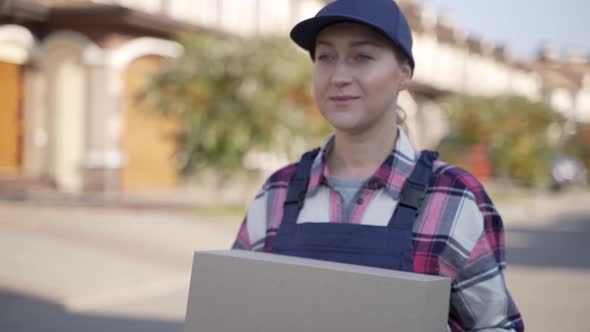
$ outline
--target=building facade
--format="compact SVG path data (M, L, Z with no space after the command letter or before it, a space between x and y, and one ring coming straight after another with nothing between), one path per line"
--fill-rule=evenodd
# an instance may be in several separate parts
M160 66L163 59L181 55L182 47L170 39L177 30L189 28L177 23L121 7L83 2L71 2L66 5L58 2L29 2L11 1L0 10L0 90L7 106L2 106L2 131L0 155L0 175L39 180L64 192L73 193L98 190L127 190L173 186L176 182L176 169L172 157L175 151L174 129L154 112L140 111L144 106L136 102L140 81Z
M285 36L296 22L314 15L327 1L309 0L12 0L0 4L0 178L36 179L70 194L91 191L127 191L168 188L177 185L177 172L175 160L177 124L151 110L137 99L151 74L158 71L164 61L181 55L182 47L173 40L181 32L244 36L273 34ZM433 148L449 132L440 100L451 94L490 96L507 94L523 96L531 100L544 100L572 122L590 123L590 66L587 58L573 55L564 62L546 52L533 61L523 63L513 60L507 48L470 36L448 18L438 15L430 8L410 0L400 0L400 6L407 16L414 34L414 52L417 65L411 88L400 96L399 102L407 114L410 136L418 148Z

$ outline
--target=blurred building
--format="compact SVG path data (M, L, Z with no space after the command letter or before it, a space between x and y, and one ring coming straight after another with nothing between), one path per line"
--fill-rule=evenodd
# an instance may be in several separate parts
M542 84L541 91L544 101L561 114L573 124L578 123L590 124L590 57L584 56L582 52L571 50L561 55L555 50L549 47L545 47L540 50L537 58L523 63L524 67L540 75Z
M562 57L549 49L542 50L538 58L530 61L518 61L511 56L509 48L478 37L470 36L448 17L437 15L431 7L412 0L399 0L400 7L407 17L413 31L414 41L413 51L417 65L413 80L414 84L406 95L402 96L400 103L409 115L410 133L415 144L421 148L434 148L447 133L448 126L445 122L444 111L439 107L441 98L451 94L460 94L478 96L515 95L524 97L532 101L544 101L566 118L569 124L582 123L590 124L590 60L580 52L570 52Z
M413 31L414 43L413 49L415 60L417 64L409 94L402 98L401 104L409 115L410 134L415 144L420 148L434 148L449 131L443 110L439 107L441 99L451 94L461 94L477 96L518 95L533 100L540 100L541 79L538 74L524 67L513 59L508 48L483 39L470 36L453 22L449 17L437 15L432 8L412 0L401 0L399 3L407 18Z
M322 0L0 0L0 157L0 189L7 188L6 183L43 183L65 192L78 193L86 191L162 189L177 184L174 135L177 127L173 120L162 117L137 100L150 74L158 70L165 59L180 56L183 48L173 40L178 33L185 31L223 35L286 34L295 23L314 14L328 1ZM419 148L433 148L447 134L448 126L439 101L451 94L490 96L506 94L519 95L532 100L544 100L574 122L590 122L590 72L588 59L573 54L560 61L547 51L534 61L520 64L512 58L507 47L470 36L447 17L437 15L433 9L411 0L399 0L400 6L407 16L414 33L414 51L417 65L410 91L400 96L400 103L408 115L408 125L412 139Z
M0 99L3 103L0 115L0 188L5 191L16 190L19 186L44 185L69 193L79 193L84 191L161 189L177 185L177 173L175 157L176 144L174 138L176 123L148 109L138 98L150 74L160 69L163 59L180 56L183 48L173 40L178 33L188 31L213 34L284 33L293 23L317 10L321 5L318 1L236 0L168 1L164 0L124 1L57 0L2 0L0 5Z
M5 1L0 8L0 59L2 100L8 100L8 108L3 109L1 122L11 129L1 131L2 148L0 170L6 175L42 181L64 192L77 193L84 191L111 189L128 189L173 186L177 180L173 157L175 145L173 138L174 124L152 112L146 112L136 98L149 72L157 70L163 57L179 56L182 50L179 44L169 40L177 31L192 28L167 18L144 13L116 5L100 4L87 1L39 1Z

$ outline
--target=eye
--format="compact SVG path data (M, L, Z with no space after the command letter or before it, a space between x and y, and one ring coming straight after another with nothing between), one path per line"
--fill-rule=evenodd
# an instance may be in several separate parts
M316 60L322 62L332 62L334 61L334 57L332 54L326 53L320 53L316 55Z
M359 53L354 56L354 60L357 61L363 62L368 61L373 59L373 57L367 54L363 53Z

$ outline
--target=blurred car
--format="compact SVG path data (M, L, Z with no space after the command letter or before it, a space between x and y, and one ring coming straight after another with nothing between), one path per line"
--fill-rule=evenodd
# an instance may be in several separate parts
M563 155L557 155L551 162L550 170L551 172L551 191L559 191L565 187L574 185L585 186L587 183L587 172L582 162L574 158Z

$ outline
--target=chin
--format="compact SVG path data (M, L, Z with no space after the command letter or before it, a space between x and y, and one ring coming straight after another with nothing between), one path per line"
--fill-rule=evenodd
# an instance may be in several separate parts
M329 111L331 112L322 113L323 117L335 128L345 128L356 127L362 122L357 113L353 111Z
M332 127L334 128L335 132L339 132L351 135L355 134L359 134L367 130L367 126L359 123L340 123L336 124L332 123Z

